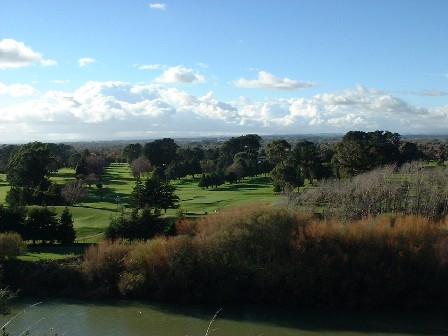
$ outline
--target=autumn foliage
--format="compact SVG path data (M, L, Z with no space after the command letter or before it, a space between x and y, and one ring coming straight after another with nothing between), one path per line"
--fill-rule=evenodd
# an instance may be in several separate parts
M123 296L187 302L259 302L295 305L361 307L371 308L389 306L409 307L446 304L448 296L447 237L443 222L436 223L422 217L410 215L383 215L347 223L334 220L317 220L309 215L271 206L258 206L233 209L192 221L184 219L177 223L178 235L170 238L160 237L143 243L104 242L90 248L84 258L84 272L92 287L106 288Z

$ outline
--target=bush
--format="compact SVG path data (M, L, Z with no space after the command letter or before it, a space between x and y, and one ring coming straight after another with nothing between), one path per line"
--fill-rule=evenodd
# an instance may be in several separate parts
M158 237L149 241L129 244L104 242L87 250L84 263L84 271L96 286L113 288L126 296L176 301L215 302L256 302L322 306L365 307L369 308L390 306L405 307L435 304L446 305L448 297L448 269L446 247L447 236L441 226L423 217L384 214L375 218L371 217L356 221L321 220L313 219L309 214L299 213L276 207L260 206L234 209L203 217L195 221L181 219L176 223L177 237Z
M18 233L12 232L6 233L0 233L0 260L10 259L14 259L18 256L26 252L26 246L21 237Z
M109 294L114 295L117 291L117 286L120 275L125 269L125 258L131 249L131 246L120 241L110 242L112 241L104 241L98 244L90 246L85 253L82 265L82 270L87 282L95 287L99 287L103 289Z

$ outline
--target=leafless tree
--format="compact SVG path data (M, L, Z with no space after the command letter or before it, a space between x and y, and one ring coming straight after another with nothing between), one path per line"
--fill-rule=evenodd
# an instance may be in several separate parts
M72 180L67 183L64 187L61 192L61 195L66 202L70 205L72 205L78 202L87 196L87 190L84 185L83 181L79 179L75 179L77 180Z
M139 178L143 174L151 171L151 165L149 161L146 157L142 156L141 156L136 159L132 161L131 166L132 173L134 177Z

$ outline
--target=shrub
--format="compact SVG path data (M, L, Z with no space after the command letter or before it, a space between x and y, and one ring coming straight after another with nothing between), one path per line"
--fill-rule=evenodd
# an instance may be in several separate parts
M18 233L12 232L6 233L0 233L0 260L10 259L14 259L18 256L26 252L26 246L23 241L21 237Z
M109 241L104 241L98 244L90 246L85 253L82 265L82 271L86 279L91 285L104 288L107 293L114 294L117 292L117 286L120 275L125 269L125 258L131 249L131 245L118 241L113 242Z
M183 219L177 222L177 232L183 234L173 237L158 237L149 241L129 244L105 242L89 249L86 254L84 264L85 272L96 286L118 290L122 295L176 301L222 302L227 301L262 302L304 305L358 307L415 306L434 304L446 304L448 296L448 266L446 262L446 235L439 225L422 216L387 214L355 221L317 220L310 215L270 206L251 206L238 208L203 217L194 222Z

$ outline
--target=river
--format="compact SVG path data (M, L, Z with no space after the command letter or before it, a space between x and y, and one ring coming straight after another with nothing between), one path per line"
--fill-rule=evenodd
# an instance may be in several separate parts
M133 301L116 301L92 302L68 300L50 300L31 306L36 301L22 300L13 304L11 316L0 316L0 321L3 325L14 316L16 316L6 328L10 335L18 335L29 329L30 335L51 336L57 335L86 336L94 335L121 336L147 335L156 336L202 336L207 335L220 336L259 336L264 335L287 336L322 335L448 335L448 311L392 312L361 312L275 309L268 307L240 306L224 307L155 304Z

